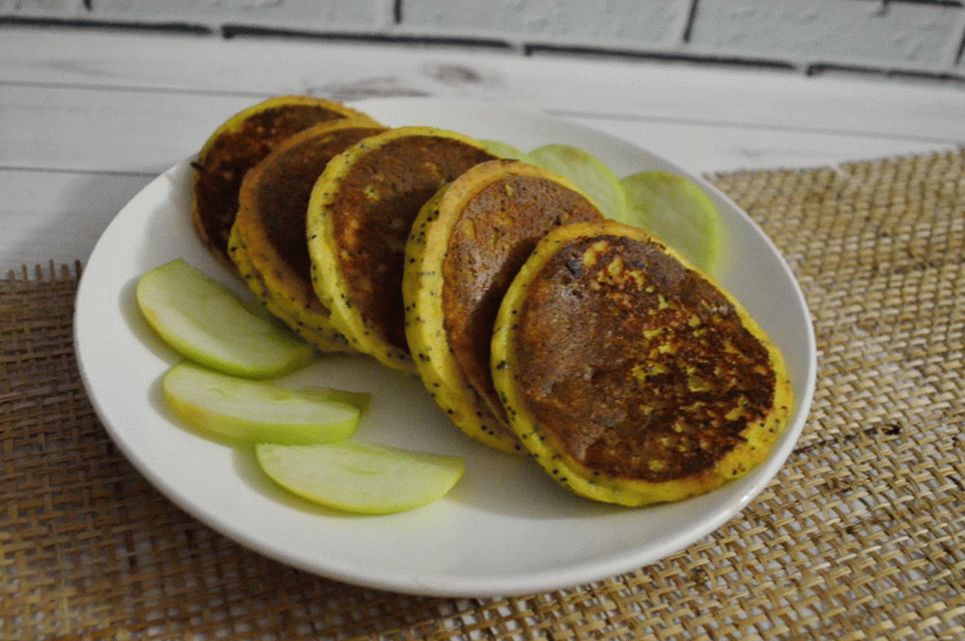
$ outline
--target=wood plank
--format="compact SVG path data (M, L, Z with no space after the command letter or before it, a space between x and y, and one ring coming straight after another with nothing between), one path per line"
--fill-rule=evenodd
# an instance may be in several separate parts
M0 85L0 167L91 171L159 173L177 161L196 152L213 129L226 118L251 102L248 96L174 93L162 90L146 93L121 90ZM571 119L627 139L670 158L698 173L770 166L810 166L857 158L930 150L948 146L926 141L870 137L855 134L811 132L677 121L582 117Z
M179 160L196 152L211 132L227 117L251 103L247 97L159 92L145 93L120 90L93 90L81 88L0 85L0 167L93 171L158 173Z
M513 53L432 47L407 49L401 46L239 38L226 41L217 37L0 28L0 81L113 87L152 88L253 97L284 92L312 93L346 99L384 95L424 95L509 101L578 114L602 114L796 129L802 131L831 131L864 136L965 143L965 93L959 88L936 85L918 85L859 78L806 78L789 73L707 68L626 60L526 57Z
M30 266L49 260L69 264L78 259L86 260L103 231L122 206L154 177L145 175L122 175L0 170L0 218L3 222L0 238L0 275L23 264Z
M798 168L834 165L851 160L930 152L955 147L949 143L868 137L844 133L806 132L694 123L677 123L633 121L596 118L569 118L569 119L625 139L656 153L698 174L709 174L743 169Z

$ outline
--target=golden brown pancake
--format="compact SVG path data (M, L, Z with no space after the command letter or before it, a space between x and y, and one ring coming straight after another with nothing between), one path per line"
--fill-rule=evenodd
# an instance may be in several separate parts
M193 165L195 172L193 215L194 226L200 238L216 258L230 268L235 269L227 253L228 240L238 205L238 191L245 173L266 156L280 142L291 135L321 122L353 117L369 120L367 116L338 103L305 96L279 96L262 102L240 112L221 125L205 143Z
M285 140L245 175L239 194L239 208L232 232L229 251L239 271L254 292L261 297L272 312L321 351L348 351L347 341L331 324L329 312L316 297L311 282L305 220L309 197L318 177L332 158L365 137L382 132L384 128L373 126L368 119L346 118L316 125Z
M632 505L678 500L703 493L747 472L763 460L788 416L793 397L781 354L747 312L712 279L687 265L682 258L643 231L612 222L575 224L557 228L541 241L508 290L499 310L492 346L493 381L519 439L551 476L574 492L596 500Z
M229 255L238 269L239 274L256 297L272 315L287 322L292 313L286 307L286 301L280 300L270 291L266 288L260 274L252 268L245 245L237 233L238 228L236 224L232 229L232 233L229 239ZM335 343L333 348L326 351L351 351L343 336L337 333L333 335L332 331L320 331L310 324L295 322L291 327L304 341L314 346Z
M493 160L471 168L438 193L421 209L408 238L403 286L407 338L423 383L453 422L473 438L504 451L520 450L519 442L507 424L504 411L492 383L490 372L490 346L493 325L502 295L541 237L556 226L573 222L602 220L603 216L584 194L568 181L534 165L508 160Z
M405 335L401 286L405 244L411 225L423 204L443 185L478 163L492 159L477 141L458 133L422 127L404 127L365 139L331 161L316 184L309 204L307 227L315 290L323 304L331 310L333 323L357 350L370 354L391 368L413 370Z

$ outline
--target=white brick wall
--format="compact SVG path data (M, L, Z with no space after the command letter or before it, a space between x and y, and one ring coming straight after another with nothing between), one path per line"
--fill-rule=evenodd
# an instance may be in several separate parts
M468 37L483 35L490 38L505 39L514 44L543 43L566 45L667 48L677 44L685 26L689 9L687 2L660 0L404 0L401 4L401 20L399 30L408 33L457 34Z
M851 64L951 70L965 27L965 11L960 7L902 2L883 3L876 0L700 0L689 43L697 50L767 58L785 58L806 62L841 62Z
M216 28L226 23L285 29L306 29L330 31L381 31L393 25L393 0L91 0L91 18L107 20L146 23L157 21L197 23Z
M7 15L20 15L32 17L69 18L84 18L87 13L83 0L0 0L0 16Z
M0 0L0 24L21 22L58 24L93 23L115 28L127 26L193 30L228 35L298 34L325 37L368 37L463 44L501 45L531 54L555 55L561 52L605 54L776 66L806 72L851 71L880 73L897 78L934 78L965 87L965 60L962 53L965 30L965 0Z

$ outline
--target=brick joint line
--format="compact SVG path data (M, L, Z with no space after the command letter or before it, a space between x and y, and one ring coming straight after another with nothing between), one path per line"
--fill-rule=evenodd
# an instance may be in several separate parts
M0 26L57 27L74 27L84 29L122 30L139 31L149 31L190 34L195 35L208 35L212 33L212 29L204 25L178 22L163 22L153 23L134 21L127 22L123 21L103 20L29 17L15 16L0 16Z
M687 15L685 27L682 36L682 41L686 43L690 42L693 27L698 11L698 0L690 0L690 4Z
M667 51L654 51L557 45L524 43L524 54L529 55L536 53L567 53L589 55L609 56L677 62L693 62L709 64L735 65L775 69L794 70L799 69L794 63L761 58L730 56L699 55L688 53L679 53Z
M435 36L422 36L368 32L334 31L330 32L242 25L238 24L224 24L221 28L221 35L227 39L238 37L267 37L367 42L372 43L440 45L493 48L510 50L514 47L507 41L497 39Z

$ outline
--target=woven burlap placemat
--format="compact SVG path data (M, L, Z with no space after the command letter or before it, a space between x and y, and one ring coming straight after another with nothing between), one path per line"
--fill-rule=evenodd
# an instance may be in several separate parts
M803 171L757 171L715 176L714 181L757 219L788 259L806 294L817 329L820 371L812 412L800 442L775 480L738 518L677 555L624 575L560 592L501 599L417 598L359 588L305 574L250 552L187 516L157 492L119 454L96 419L79 381L73 350L72 313L79 266L12 273L0 281L0 639L467 639L578 640L818 638L835 639L965 639L962 429L965 185L965 150L940 154L867 162Z

